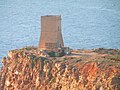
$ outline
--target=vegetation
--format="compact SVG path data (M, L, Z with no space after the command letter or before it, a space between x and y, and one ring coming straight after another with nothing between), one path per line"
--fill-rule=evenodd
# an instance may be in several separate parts
M115 54L120 55L120 50L116 49L109 49L99 48L92 51L95 52L102 54L108 54L117 55Z
M110 60L119 61L120 61L120 55L116 55L108 57Z
M15 62L16 64L19 63L18 59L16 59Z
M56 81L56 77L52 77L52 80L51 78L50 83L55 83Z
M61 57L65 55L65 54L64 50L59 50L61 51L52 51L48 52L48 55L51 57Z
M55 52L53 51L52 51L47 54L51 57L56 57L57 56Z

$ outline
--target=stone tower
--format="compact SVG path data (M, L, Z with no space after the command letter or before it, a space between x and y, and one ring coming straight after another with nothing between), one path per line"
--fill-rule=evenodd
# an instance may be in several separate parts
M55 49L59 48L64 47L64 46L61 30L61 16L55 15L49 15L45 16L41 16L41 32L39 46L40 49Z

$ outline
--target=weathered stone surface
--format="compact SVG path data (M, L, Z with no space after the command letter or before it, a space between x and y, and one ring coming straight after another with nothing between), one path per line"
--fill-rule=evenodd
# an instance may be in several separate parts
M50 58L43 58L39 55L41 55L41 51L40 54L38 50L31 49L33 50L19 49L21 50L17 50L9 52L8 57L9 58L3 58L2 61L3 65L0 72L0 90L119 90L120 88L120 62L118 61L114 61L113 63L113 56L111 60L109 56L109 55L104 56L101 54L96 55L92 57L91 58L89 54L89 59L87 62L87 56L74 57ZM96 57L98 61L94 61L93 59L97 60L95 59ZM110 61L105 62L106 59ZM100 60L104 59L103 60L103 61Z

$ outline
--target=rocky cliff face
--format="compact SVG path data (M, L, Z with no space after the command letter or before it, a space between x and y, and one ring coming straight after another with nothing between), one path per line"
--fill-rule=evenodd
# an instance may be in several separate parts
M101 51L97 51L99 50L92 52L94 51L85 52L85 50L80 51L76 51L72 54L68 56L60 57L42 57L41 55L41 51L35 48L22 48L24 49L9 51L7 59L5 56L2 61L3 65L1 69L0 76L0 90L120 90L120 65L119 50L115 51L111 51L116 53L113 54L109 53L97 53Z

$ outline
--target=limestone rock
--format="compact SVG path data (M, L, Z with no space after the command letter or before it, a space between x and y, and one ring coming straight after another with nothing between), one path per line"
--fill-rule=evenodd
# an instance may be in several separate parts
M113 56L111 60L110 57L113 55L105 55L103 58L103 55L99 54L94 54L99 56L90 57L90 53L89 58L85 56L75 57L65 56L65 60L64 61L64 57L59 57L55 58L49 57L41 57L41 51L37 50L34 48L28 49L22 49L8 52L8 58L3 57L2 61L3 65L0 72L0 90L119 90L120 88L120 62L118 61L114 61L113 63ZM98 59L94 62L93 57L95 60L95 57ZM110 60L106 62L105 61L106 59ZM80 61L82 57L82 61L78 62ZM100 60L105 59L102 61ZM115 56L114 59L116 59ZM86 60L89 59L88 61Z

